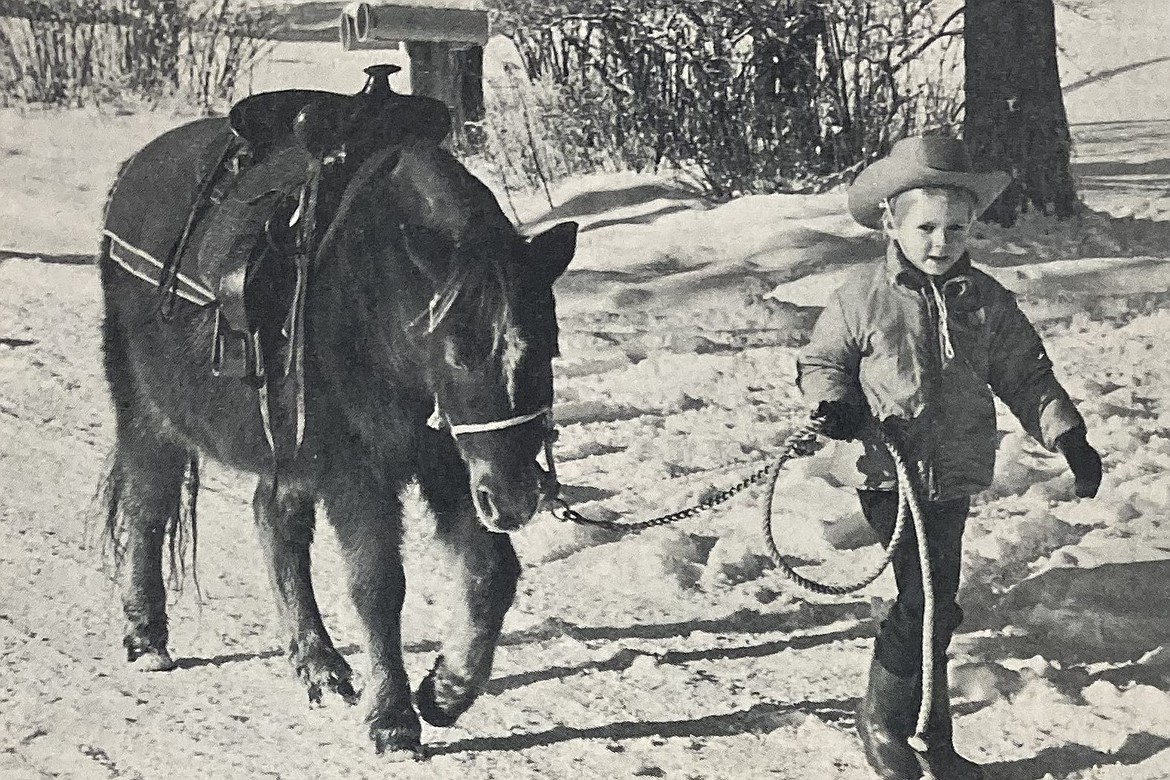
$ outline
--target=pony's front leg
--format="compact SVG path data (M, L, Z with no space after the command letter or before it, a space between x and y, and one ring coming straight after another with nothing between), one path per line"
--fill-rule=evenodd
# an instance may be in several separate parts
M509 536L490 532L480 523L469 493L466 471L449 437L439 433L434 447L420 466L419 479L421 488L437 519L436 535L450 557L454 602L442 652L418 690L417 700L420 716L434 726L450 726L469 709L490 677L494 654L504 618L513 601L520 572L520 566Z
M306 686L310 702L319 703L324 689L332 690L350 704L356 703L357 697L352 684L352 669L335 648L321 618L312 585L310 548L313 540L315 494L293 481L281 482L275 494L271 478L261 478L254 495L253 508L257 532L263 549L281 626L288 639L288 656L296 675Z
M417 758L422 756L420 722L411 704L410 687L403 663L400 620L405 591L405 578L400 549L402 533L402 507L397 497L398 487L358 485L351 474L347 486L331 488L325 497L327 510L348 563L350 595L366 628L371 677L365 688L369 733L378 753L398 754Z

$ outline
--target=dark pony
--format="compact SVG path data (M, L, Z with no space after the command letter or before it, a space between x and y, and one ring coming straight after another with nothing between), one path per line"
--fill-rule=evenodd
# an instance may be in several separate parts
M259 476L252 506L292 664L314 700L327 689L353 701L352 670L331 642L316 605L309 570L315 503L321 499L346 558L350 592L366 630L372 673L367 688L369 733L379 751L420 751L420 725L403 665L399 625L405 585L401 555L403 487L416 479L437 520L437 537L451 554L448 572L459 600L440 655L417 691L418 714L434 725L450 725L469 708L488 678L502 620L513 598L520 567L506 532L523 526L538 509L540 482L536 463L552 401L552 360L558 343L552 285L573 256L577 226L568 222L529 239L518 234L488 189L442 148L432 143L405 141L358 160L321 225L303 305L303 381L269 381L277 414L265 421L256 386L211 371L215 307L165 299L113 257L112 243L152 225L177 224L165 172L191 178L202 150L226 128L222 120L201 120L159 137L127 164L109 200L100 264L105 306L103 344L106 373L116 413L116 447L107 481L108 531L119 553L128 659L144 669L171 669L162 563L166 546L194 509L200 455ZM205 217L209 221L229 216L223 203Z

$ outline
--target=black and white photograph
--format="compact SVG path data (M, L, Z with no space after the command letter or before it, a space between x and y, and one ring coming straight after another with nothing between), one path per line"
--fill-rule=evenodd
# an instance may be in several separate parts
M7 780L416 780L1170 780L1170 0L105 0L0 0L0 778Z

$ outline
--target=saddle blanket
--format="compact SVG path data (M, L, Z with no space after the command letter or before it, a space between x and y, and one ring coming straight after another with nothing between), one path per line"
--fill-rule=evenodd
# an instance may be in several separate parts
M143 249L135 246L107 228L102 234L110 240L108 254L111 259L129 273L156 287L161 285L164 263ZM217 303L216 295L201 283L180 272L176 280L175 295L202 308Z
M293 198L309 178L310 157L295 144L270 153L267 158L239 172L231 166L242 144L224 118L210 118L176 128L147 145L125 165L114 188L119 196L111 199L102 234L109 239L109 257L130 274L158 287L166 270L177 267L175 295L200 307L218 302L232 308L236 302L222 299L242 294L242 290L223 290L223 282L247 265L281 199Z

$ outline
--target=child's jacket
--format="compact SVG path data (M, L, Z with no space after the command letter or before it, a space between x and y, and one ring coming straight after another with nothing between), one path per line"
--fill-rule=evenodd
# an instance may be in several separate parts
M1054 375L1051 362L1034 328L1019 309L1012 294L964 258L936 282L910 264L892 242L885 262L864 268L837 290L818 319L809 343L798 359L798 385L814 407L822 400L843 400L868 406L873 417L893 428L931 501L974 494L991 485L998 440L993 392L1005 402L1027 432L1051 450L1058 436L1085 423ZM872 429L861 437L866 451L857 463L867 489L895 489L894 463Z

